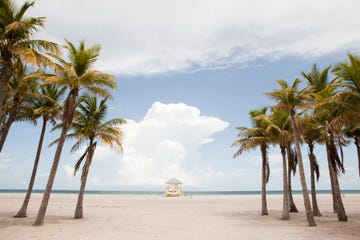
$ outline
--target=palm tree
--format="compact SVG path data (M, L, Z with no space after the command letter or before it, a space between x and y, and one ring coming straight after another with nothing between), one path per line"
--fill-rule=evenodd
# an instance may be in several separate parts
M338 215L339 221L347 221L347 217L345 211L342 201L338 179L338 173L344 173L345 169L344 170L343 162L340 158L335 144L335 136L339 136L342 127L338 124L334 124L339 117L343 116L344 110L339 101L333 101L334 96L336 96L334 92L337 86L332 85L328 85L325 89L320 92L316 93L315 98L316 104L313 110L314 115L321 125L322 137L326 147L330 179L333 198L333 204L334 210Z
M335 79L329 82L328 77L328 72L330 67L326 68L322 71L319 71L314 63L311 73L306 74L302 72L303 75L308 84L309 94L311 101L310 105L313 107L313 119L316 119L316 124L320 124L322 128L322 137L325 141L327 153L329 172L331 182L331 186L333 198L333 203L334 209L338 216L338 221L347 221L347 218L343 204L337 175L341 172L344 172L343 162L340 158L338 154L334 139L335 134L340 134L342 124L335 119L339 119L339 116L344 116L344 107L340 101L334 101L334 97L336 96L336 91L339 86ZM316 170L314 161L314 157L310 154L312 171ZM316 133L314 128L311 134ZM310 143L309 148L313 147ZM314 175L314 172L310 173Z
M317 68L316 64L313 64L311 71L309 73L301 72L305 80L309 87L311 92L319 92L323 90L329 83L328 76L329 71L331 67L331 66L328 67L321 71Z
M257 117L257 119L267 122L267 128L266 130L271 140L274 144L278 144L280 147L282 157L283 175L283 207L281 220L286 220L290 219L289 195L288 179L288 175L287 171L288 169L287 165L286 152L286 148L289 143L291 139L291 133L289 129L288 113L278 109L272 109L271 115L262 115Z
M65 100L63 113L61 123L61 133L58 141L56 150L48 181L44 193L39 211L34 225L42 225L43 223L54 180L60 159L67 132L71 127L78 99L79 93L82 90L86 90L96 94L97 93L105 97L111 97L109 90L117 87L113 75L103 73L99 71L90 69L97 59L101 49L100 45L95 45L87 49L86 50L84 41L81 41L77 49L71 42L67 41L65 47L68 51L69 63L59 57L54 56L59 62L56 68L57 75L44 80L49 83L55 83L61 86L66 86L69 88L69 92Z
M320 172L319 167L314 151L315 143L319 140L321 136L321 132L315 119L309 116L306 116L303 118L302 125L304 141L307 143L309 152L308 154L310 165L310 175L311 185L312 207L314 216L322 216L318 206L316 194L315 175L318 182L320 176Z
M349 62L341 62L334 67L333 72L341 81L346 90L338 94L338 101L348 110L341 117L343 123L348 126L347 130L347 134L353 138L358 152L358 171L360 177L360 157L359 132L360 124L358 120L360 117L360 57L352 54L348 54Z
M233 156L234 158L242 153L247 150L254 149L252 148L260 147L262 156L262 185L261 189L262 193L262 201L261 215L268 215L266 196L266 183L268 182L270 174L270 169L268 161L267 152L269 142L270 144L270 139L266 131L267 125L268 125L265 121L256 119L257 116L263 115L267 112L267 108L263 108L261 109L253 110L249 112L252 122L253 128L239 127L235 128L239 131L237 135L239 139L234 142L230 147L239 146L239 148Z
M270 135L275 144L279 144L282 158L283 174L283 206L282 215L281 219L286 220L290 219L290 207L289 194L288 173L288 169L286 160L286 150L289 145L292 138L292 133L290 129L289 115L288 113L278 109L273 109L272 113L269 117L269 124L268 128L270 131Z
M39 28L44 26L45 18L41 17L34 18L25 16L28 9L34 5L34 1L27 1L19 8L16 7L14 1L10 0L1 0L0 5L0 63L0 118L3 114L3 102L6 92L7 84L14 72L14 62L21 60L34 66L46 67L52 64L51 60L44 54L41 52L59 53L58 46L54 43L48 41L32 39L33 34L38 31Z
M113 143L122 152L122 142L123 134L119 127L122 124L126 123L125 120L118 118L104 122L107 109L106 103L107 99L102 99L98 105L97 96L84 95L80 99L78 110L75 115L71 133L66 136L68 138L77 140L70 151L77 151L83 143L87 142L87 146L84 152L75 165L74 176L76 173L82 164L83 164L81 179L81 185L78 197L75 213L75 219L83 218L83 198L88 175L98 141L102 142L111 147L113 147Z
M311 186L312 204L314 216L322 216L319 209L317 202L315 186L315 174L318 181L320 175L319 166L317 162L316 157L314 154L314 150L315 142L319 140L321 136L321 132L319 128L319 122L317 122L315 117L305 116L302 126L304 131L304 139L308 146L309 150L310 172ZM329 82L328 78L328 74L331 66L328 67L321 71L317 67L314 63L311 70L309 73L301 72L308 86L310 94L314 99L314 95L322 91L330 85L333 84L334 80Z
M288 160L288 182L289 194L289 198L290 212L294 213L298 213L298 210L296 206L293 198L292 189L292 181L291 179L293 174L295 176L297 164L297 161L296 154L293 148L292 147L293 140L291 140L287 145L286 147Z
M15 217L21 218L27 216L27 209L28 205L32 192L33 187L35 180L38 165L40 158L42 148L47 125L48 122L50 122L54 125L56 123L56 119L60 117L61 106L60 106L59 102L64 93L66 89L65 87L60 88L56 85L48 84L46 85L42 85L38 90L38 97L34 100L33 105L33 111L34 117L42 117L43 122L36 155L32 172L27 192L25 198L21 207Z
M4 114L1 119L0 130L0 153L2 150L12 124L17 121L27 121L25 120L33 121L32 111L30 106L36 94L35 93L38 86L38 80L41 75L40 73L36 73L28 72L25 66L19 61L16 64L16 69L13 76L11 78L8 83L8 89L3 106Z
M305 177L304 168L302 158L300 145L301 137L300 127L296 118L296 112L301 106L304 102L306 98L305 90L299 90L297 89L300 82L299 78L295 80L290 87L287 82L283 80L278 80L277 82L281 88L265 94L278 101L275 107L289 113L292 127L293 131L297 157L299 168L299 173L301 182L304 201L305 208L307 219L309 226L316 226L311 208L310 201L308 194L308 190Z

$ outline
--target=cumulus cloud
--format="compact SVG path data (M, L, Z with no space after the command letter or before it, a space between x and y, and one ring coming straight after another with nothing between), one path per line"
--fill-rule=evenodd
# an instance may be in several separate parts
M225 129L229 123L215 117L202 116L198 108L181 103L175 104L164 104L159 102L155 102L148 111L141 121L128 120L124 128L126 136L124 143L124 154L118 172L118 183L121 185L132 186L162 186L165 180L175 176L190 185L196 186L209 179L215 175L209 167L199 163L201 156L201 146L213 141L212 135Z
M119 152L114 149L110 149L108 145L104 145L100 143L98 144L97 144L95 153L93 159L93 163L97 162L101 162L100 164L107 164L102 162L108 162L119 159L120 157ZM85 149L85 147L83 151L82 149L82 153L83 153Z
M359 25L360 19L355 17L360 14L360 7L357 0L348 0L345 5L342 1L312 0L293 1L279 0L266 1L262 0L224 0L220 1L194 0L179 1L173 0L117 0L96 1L92 0L79 0L75 1L65 0L37 0L35 8L30 11L33 16L47 16L46 28L38 35L60 43L66 38L74 42L84 39L90 44L102 43L103 51L98 66L103 70L124 74L150 74L170 71L207 69L231 66L235 64L241 64L258 59L276 59L286 56L317 56L342 50L347 51L356 47L360 39Z

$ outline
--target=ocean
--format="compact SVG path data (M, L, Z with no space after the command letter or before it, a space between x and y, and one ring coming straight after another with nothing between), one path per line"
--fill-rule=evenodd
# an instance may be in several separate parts
M185 196L204 195L260 195L262 191L183 191ZM88 194L93 194L124 195L163 195L165 191L122 191L100 190L86 190L85 193ZM0 189L0 193L26 193L27 190L23 189ZM52 193L57 194L77 194L79 190L53 190ZM360 190L341 190L341 194L360 194ZM281 195L283 191L279 190L277 191L267 191L267 195ZM331 190L317 190L317 194L331 194ZM302 194L302 191L298 190L292 190L293 194ZM33 193L43 193L43 190L33 190Z

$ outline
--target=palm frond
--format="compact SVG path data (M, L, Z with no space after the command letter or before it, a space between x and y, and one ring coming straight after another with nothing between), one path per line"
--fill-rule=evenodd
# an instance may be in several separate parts
M74 176L75 176L80 167L82 162L88 154L89 150L89 148L86 148L85 152L83 154L77 161L74 167Z
M33 66L42 67L46 67L53 66L54 64L52 60L45 55L37 51L33 48L26 48L20 47L22 48L14 48L13 51L24 59L24 61Z
M26 1L21 7L15 15L14 18L16 20L21 20L24 16L24 15L29 8L34 6L35 2L36 1Z

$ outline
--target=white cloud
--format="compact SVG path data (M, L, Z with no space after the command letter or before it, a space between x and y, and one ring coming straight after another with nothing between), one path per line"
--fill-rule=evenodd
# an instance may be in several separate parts
M95 153L93 159L93 163L98 161L103 162L110 162L116 160L118 160L120 157L120 152L110 148L108 145L103 145L100 143L98 143L96 147ZM105 163L99 163L102 164L107 164Z
M106 0L101 2L93 0L79 0L75 1L65 0L37 0L35 8L29 13L33 16L47 16L46 28L38 36L62 43L64 38L74 42L84 39L89 44L102 43L103 50L98 67L115 73L128 74L147 74L171 71L226 67L235 64L241 64L261 58L274 59L289 55L300 56L316 56L339 51L358 50L360 18L353 17L360 15L360 6L356 0L339 1L317 0L288 1L284 0L224 0L220 1L198 0L177 1L173 0L117 0Z
M201 152L200 147L205 144L212 141L211 136L217 132L223 131L228 125L228 123L217 118L201 115L199 109L182 103L174 104L164 104L159 102L155 102L148 111L144 118L138 122L131 120L124 126L125 137L124 146L124 154L118 172L118 180L120 185L132 186L162 186L165 180L175 176L185 182L189 186L196 186L201 185L204 181L208 181L215 175L209 167L200 164Z
M66 164L66 166L65 164L63 168L64 170L68 180L72 180L74 177L74 168L72 167L68 164Z
M15 158L11 155L13 154L5 153L0 153L0 163L11 163L15 161Z

